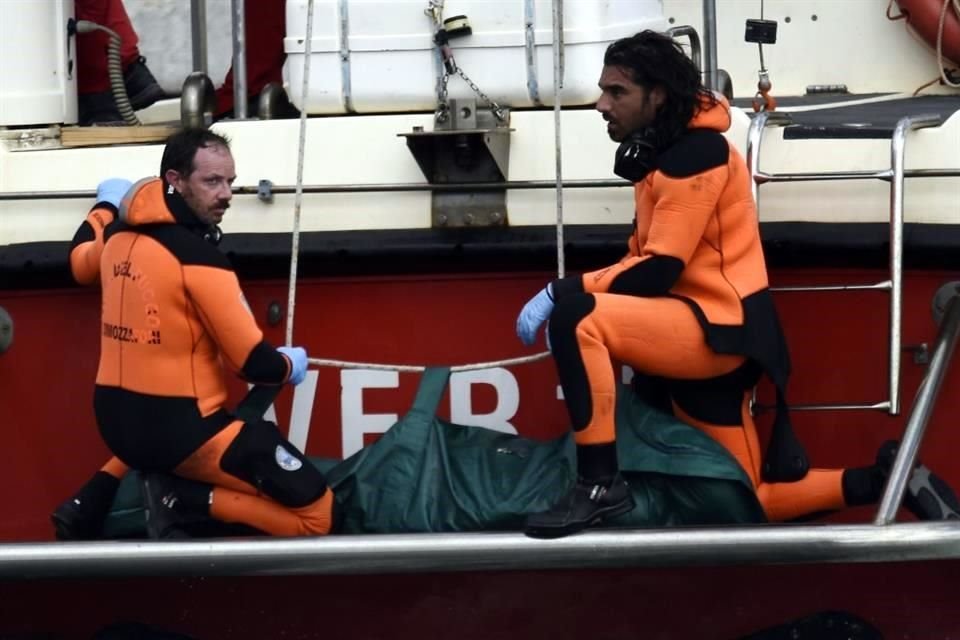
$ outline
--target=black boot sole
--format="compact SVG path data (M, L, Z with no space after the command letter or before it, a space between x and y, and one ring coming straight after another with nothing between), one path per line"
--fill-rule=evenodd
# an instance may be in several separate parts
M954 519L960 519L960 503L956 495L946 483L923 465L919 465L912 473L904 499L905 505L918 519L928 521Z
M59 506L51 515L51 521L53 525L56 539L62 541L88 540L96 538L99 533L83 514L70 500Z
M636 507L632 495L626 501L597 510L589 520L575 521L556 526L546 525L526 525L523 532L526 536L539 539L554 539L567 536L580 531L586 528L600 524L603 520L628 513Z

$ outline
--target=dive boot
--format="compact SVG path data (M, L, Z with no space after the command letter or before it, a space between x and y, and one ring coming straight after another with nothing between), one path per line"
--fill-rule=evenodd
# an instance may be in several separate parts
M630 512L636 506L628 484L618 473L611 479L592 481L579 477L570 491L556 504L547 511L527 516L524 532L527 536L537 538L556 538L568 535L597 524L606 519Z
M146 65L146 58L140 56L124 70L124 84L133 110L139 110L147 108L156 102L166 97L165 93L150 70Z
M51 515L51 521L54 527L56 539L63 541L84 540L98 539L102 533L104 521L111 507L119 485L119 479L103 471L98 471L76 494L59 505Z
M141 474L141 490L146 516L146 528L149 539L160 539L187 538L192 537L188 531L190 525L209 521L209 506L212 489L211 485L182 478L171 474L154 472Z
M949 485L918 461L909 478L904 496L904 506L920 520L951 520L960 519L960 501ZM885 479L889 477L899 446L898 442L892 440L883 443L878 451L876 463L884 471Z

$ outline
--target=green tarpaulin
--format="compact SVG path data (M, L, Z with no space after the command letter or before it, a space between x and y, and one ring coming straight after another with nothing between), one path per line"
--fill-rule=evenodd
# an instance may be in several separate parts
M501 530L519 530L525 514L545 510L564 494L575 478L574 445L571 434L545 443L482 428L452 424L436 416L436 409L448 381L449 369L426 370L412 408L375 443L343 461L313 460L325 472L341 506L340 533L401 533ZM743 470L719 444L695 429L642 403L626 385L618 394L616 421L620 465L633 491L637 506L633 511L610 522L610 526L649 527L763 522L763 512ZM143 534L143 514L135 476L131 473L122 484L104 532L111 538Z

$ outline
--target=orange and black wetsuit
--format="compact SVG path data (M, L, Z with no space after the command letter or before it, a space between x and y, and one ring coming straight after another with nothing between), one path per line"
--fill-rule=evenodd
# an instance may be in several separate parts
M290 375L290 362L265 341L245 301L236 276L223 253L202 238L207 230L182 199L158 179L146 179L134 185L122 202L119 222L108 229L101 260L102 302L101 351L94 402L101 434L113 452L128 465L146 471L170 471L187 478L215 485L209 511L214 518L229 522L241 522L278 536L328 533L333 499L323 477L295 447L285 440L272 422L241 422L223 407L228 395L222 366L227 365L255 384L283 384Z
M77 283L83 285L99 284L101 254L104 246L105 229L117 219L117 208L109 202L102 201L96 203L76 232L70 247L69 261L72 275ZM117 480L121 479L129 469L126 465L114 456L99 471ZM110 493L115 489L115 483L110 483ZM103 483L102 479L96 482Z
M91 285L99 282L100 266L100 259L103 247L105 228L116 220L117 210L112 203L103 201L95 204L77 230L71 243L69 259L71 272L76 282L83 285Z
M617 265L552 283L556 305L550 318L549 336L578 445L578 469L585 477L606 477L616 472L614 417L615 378L610 359L627 363L646 379L657 378L666 386L674 413L719 441L736 457L750 477L770 520L783 520L845 506L841 470L810 470L799 482L771 483L763 481L757 434L747 406L749 390L763 371L771 377L782 394L789 372L789 358L769 289L748 171L741 156L721 134L730 126L729 105L721 98L715 106L705 101L685 133L657 155L654 169L635 185L636 219L627 254ZM787 419L783 402L778 420Z

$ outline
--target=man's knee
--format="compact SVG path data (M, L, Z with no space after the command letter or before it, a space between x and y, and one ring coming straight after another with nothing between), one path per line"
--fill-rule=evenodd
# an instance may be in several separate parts
M257 487L261 492L285 506L293 508L305 507L318 500L326 492L327 486L325 477L307 458L284 438L273 423L265 421L246 422L220 460L220 469Z

